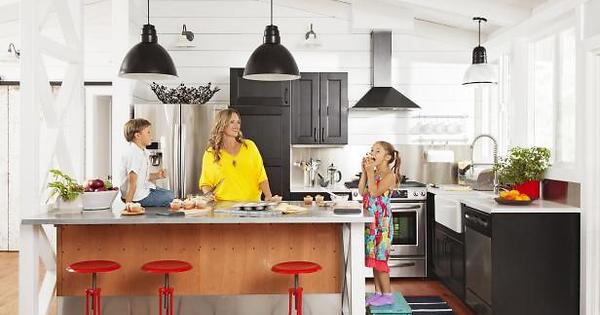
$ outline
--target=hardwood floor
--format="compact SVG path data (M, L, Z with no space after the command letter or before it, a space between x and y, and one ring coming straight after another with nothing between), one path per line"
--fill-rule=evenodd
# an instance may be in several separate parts
M18 314L18 252L0 252L0 282L4 288L0 292L0 314L14 315ZM392 280L392 290L398 291L407 296L417 296L436 295L447 301L454 311L456 315L474 315L463 303L438 281L428 280L416 280L412 279L406 280ZM367 290L373 292L374 288L372 280L367 280ZM55 315L55 305L49 315Z

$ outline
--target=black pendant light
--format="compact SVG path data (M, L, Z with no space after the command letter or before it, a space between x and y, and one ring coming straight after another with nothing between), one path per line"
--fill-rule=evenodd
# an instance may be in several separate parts
M300 75L298 67L292 55L284 46L280 44L280 37L278 28L273 23L273 1L271 0L271 24L266 26L264 33L264 41L262 45L257 48L250 57L245 67L243 77L244 79L264 81L283 81L299 79Z
M495 69L487 63L487 56L486 49L480 45L481 41L481 22L487 22L487 19L480 17L474 17L473 20L478 22L479 26L478 35L478 46L474 48L472 55L472 65L467 70L464 76L462 85L488 85L497 83L497 78Z
M169 54L158 42L157 34L154 26L149 23L149 0L148 1L148 23L143 26L141 37L141 42L131 48L122 62L119 73L119 77L141 80L166 80L174 78L178 76L175 66Z

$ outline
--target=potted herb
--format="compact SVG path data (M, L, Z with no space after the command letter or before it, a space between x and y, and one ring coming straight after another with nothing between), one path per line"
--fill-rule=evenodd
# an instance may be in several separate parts
M74 179L57 169L52 169L48 172L52 175L53 181L48 184L48 187L52 189L52 191L48 199L56 196L56 208L61 209L77 209L82 208L80 195L84 192L84 187L78 184Z
M540 182L544 177L545 172L549 166L549 162L551 154L549 148L539 147L534 147L528 148L516 147L509 150L509 155L505 158L500 158L498 162L494 165L494 169L497 173L501 184L508 185L522 193L526 194L532 199L539 199Z

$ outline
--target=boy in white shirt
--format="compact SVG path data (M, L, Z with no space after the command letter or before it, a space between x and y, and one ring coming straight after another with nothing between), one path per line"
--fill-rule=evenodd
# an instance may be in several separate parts
M172 191L156 187L154 183L157 179L167 178L164 170L154 173L149 173L149 152L144 148L152 142L151 133L151 124L148 120L142 119L130 119L124 126L124 135L129 144L122 158L121 169L119 175L123 179L120 188L122 194L126 203L136 202L140 203L142 207L167 207L174 198L174 194Z

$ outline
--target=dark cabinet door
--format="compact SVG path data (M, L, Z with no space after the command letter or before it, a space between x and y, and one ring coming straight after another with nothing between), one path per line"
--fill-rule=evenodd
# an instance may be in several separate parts
M320 73L320 143L327 144L348 144L348 78L347 73Z
M291 86L290 81L265 81L247 80L242 78L244 68L230 68L230 105L250 105L273 106L289 106L290 102L290 94Z
M320 142L319 105L319 73L301 73L301 78L292 82L292 119L291 123L292 127L292 131L291 140L293 144L316 144Z
M280 195L287 199L289 198L289 188L290 142L289 135L290 107L258 106L232 106L240 112L242 123L242 131L245 137L254 141L260 151L267 174L272 193Z
M436 223L434 234L434 241L433 258L435 274L442 280L448 278L450 273L450 270L448 258L446 254L447 252L447 236L440 227Z
M464 244L461 243L449 237L448 253L450 265L448 282L447 283L451 291L459 297L464 299L465 295L465 267L464 248Z

